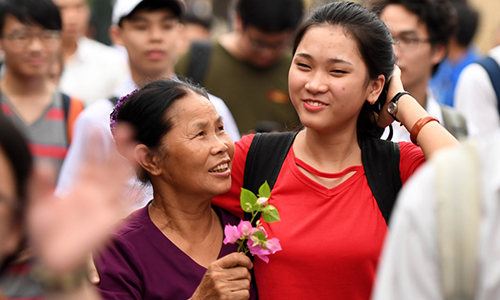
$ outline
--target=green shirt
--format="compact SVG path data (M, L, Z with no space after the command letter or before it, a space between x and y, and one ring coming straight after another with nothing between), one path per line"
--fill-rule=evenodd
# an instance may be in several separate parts
M251 130L260 129L273 121L278 131L293 129L300 124L298 116L290 100L288 93L288 72L292 57L290 52L272 66L264 69L257 68L246 62L240 60L231 55L219 42L212 43L210 59L202 85L211 93L223 99L231 112L241 133L245 134ZM189 65L189 52L179 59L175 67L176 74L187 76Z

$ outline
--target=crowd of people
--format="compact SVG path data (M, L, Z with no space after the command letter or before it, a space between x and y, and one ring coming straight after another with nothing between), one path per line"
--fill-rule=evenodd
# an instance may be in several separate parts
M498 154L500 137L500 59L498 46L483 57L471 43L480 16L463 0L369 0L362 4L346 1L332 2L308 8L303 0L231 0L231 31L211 39L212 21L204 0L115 0L109 30L112 48L87 37L91 8L87 0L0 0L0 48L4 54L0 75L0 299L308 299L498 299L500 292L496 249L500 179ZM279 239L279 250L266 261L241 251L241 245L228 243L231 225L256 246L262 238L241 220L250 221L263 236ZM266 222L267 217L250 218L242 193L246 189L256 193L255 201L279 213L278 222ZM269 182L271 197L262 197L263 182ZM274 245L261 244L266 252Z

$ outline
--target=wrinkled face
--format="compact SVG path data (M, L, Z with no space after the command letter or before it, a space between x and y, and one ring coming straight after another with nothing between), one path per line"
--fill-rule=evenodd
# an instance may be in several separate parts
M252 26L247 26L242 30L241 49L243 49L246 60L256 67L263 68L269 67L283 57L285 50L288 48L292 34L292 32L288 30L277 33L266 33Z
M60 44L60 32L45 29L38 25L27 25L20 22L17 18L12 15L7 15L5 21L0 43L2 49L5 55L5 61L9 71L21 77L47 76L50 67L55 61L59 52Z
M222 121L211 102L203 96L190 92L187 96L176 101L171 108L172 128L163 139L162 146L164 157L162 163L162 172L164 180L174 188L189 194L212 198L228 191L231 186L231 168L234 151L233 142L225 131Z
M367 79L367 68L359 52L356 41L346 30L339 26L323 25L310 27L306 32L298 46L289 71L289 89L291 100L297 111L303 126L322 132L328 132L341 129L350 124L355 126L358 114L367 99L371 102L375 102L379 94L376 90L380 82Z
M88 0L53 0L60 10L62 21L63 28L62 33L62 39L73 39L75 40L85 35L88 28L88 24L90 19L90 9L86 1Z
M14 214L17 196L16 191L16 183L14 180L14 174L10 163L1 148L0 150L0 242L0 263L3 262L6 257L14 253L18 246L20 238L19 228L15 223Z
M405 89L410 90L425 87L432 74L432 68L444 58L444 48L439 52L430 44L428 32L426 24L420 22L417 15L407 10L403 5L392 4L385 7L380 16L381 20L385 22L392 34L394 39L399 41L394 48L395 54L397 58L397 64L401 70L401 78Z
M176 57L176 47L180 37L181 26L178 19L173 12L167 9L151 11L141 10L136 12L128 19L123 19L121 28L117 29L117 43L126 47L129 57L131 69L147 76L156 77L161 75L168 67L173 67Z

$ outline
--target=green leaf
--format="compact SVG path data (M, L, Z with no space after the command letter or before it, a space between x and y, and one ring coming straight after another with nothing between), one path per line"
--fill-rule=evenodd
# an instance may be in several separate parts
M256 236L257 237L259 241L264 242L264 243L267 242L267 238L266 238L264 233L263 232L259 230L254 233L253 232L253 236Z
M260 186L259 191L259 197L271 198L271 191L269 186L267 180Z
M278 211L273 205L268 205L264 210L262 214L263 218L267 223L271 223L276 221L280 221L280 219Z
M254 193L249 190L242 188L241 191L242 189L240 196L240 202L242 209L246 212L251 212L255 210L258 205L257 204L257 197Z

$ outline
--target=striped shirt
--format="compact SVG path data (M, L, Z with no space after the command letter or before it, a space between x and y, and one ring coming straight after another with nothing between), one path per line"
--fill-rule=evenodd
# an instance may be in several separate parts
M53 96L52 102L45 110L37 120L31 124L26 124L22 119L16 109L5 95L0 92L0 99L1 111L27 136L31 152L37 161L49 162L53 164L58 174L64 159L66 155L69 144L64 110L63 105L63 100L61 92L55 92Z

